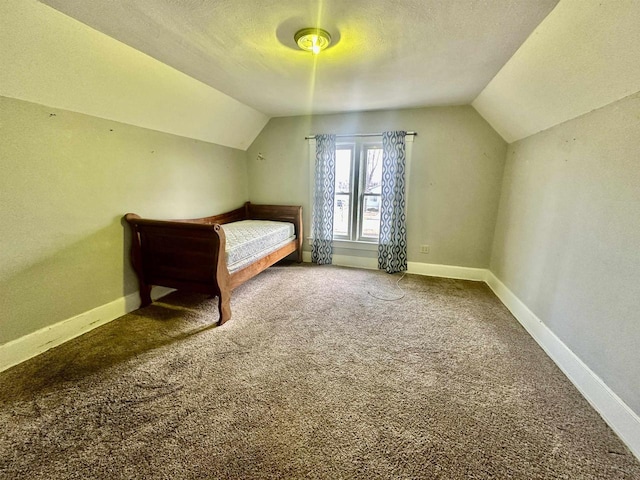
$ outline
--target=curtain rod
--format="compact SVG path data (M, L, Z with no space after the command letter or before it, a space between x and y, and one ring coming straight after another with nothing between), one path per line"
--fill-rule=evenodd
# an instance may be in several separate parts
M382 133L364 133L360 134L338 134L334 135L338 138L351 137L369 137L382 136ZM411 131L407 132L406 131L406 135L415 136L417 136L417 132ZM315 139L316 135L305 136L305 140Z

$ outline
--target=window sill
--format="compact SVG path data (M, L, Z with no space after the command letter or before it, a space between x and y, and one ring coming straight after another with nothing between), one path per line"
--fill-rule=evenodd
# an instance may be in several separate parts
M378 251L378 243L376 242L353 241L347 240L335 240L335 238L332 242L332 246L335 248L356 250L371 251ZM307 237L307 241L311 244L312 238L311 237Z
M336 248L372 251L378 251L378 243L370 242L357 241L341 240L333 240L333 246Z

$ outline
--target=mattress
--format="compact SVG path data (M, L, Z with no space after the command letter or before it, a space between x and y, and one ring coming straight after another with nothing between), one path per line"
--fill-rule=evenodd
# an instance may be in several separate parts
M295 229L293 223L264 220L243 220L222 225L226 239L226 248L225 252L228 270L232 273L275 251L295 239Z

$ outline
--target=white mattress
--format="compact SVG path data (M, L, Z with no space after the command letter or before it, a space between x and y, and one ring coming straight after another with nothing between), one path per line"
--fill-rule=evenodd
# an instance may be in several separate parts
M243 220L222 225L226 238L226 254L227 266L230 273L240 269L267 255L295 239L295 229L293 223L263 220Z

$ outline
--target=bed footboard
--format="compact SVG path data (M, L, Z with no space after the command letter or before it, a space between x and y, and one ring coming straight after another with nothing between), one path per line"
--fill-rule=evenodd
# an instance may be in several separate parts
M134 214L127 214L125 218L132 230L131 258L133 267L138 277L141 299L141 306L148 306L151 302L150 292L152 284L210 294L219 298L220 324L230 318L230 297L229 274L226 266L224 253L225 243L224 231L219 224L192 223L176 221L164 221L143 219Z
M231 318L230 298L232 289L290 254L295 253L297 262L302 262L302 206L256 205L247 202L242 208L210 217L169 221L144 219L133 213L126 214L125 219L131 227L132 238L131 259L134 270L138 278L142 307L151 304L151 285L157 285L205 293L218 297L219 325ZM294 224L296 238L271 254L232 274L227 269L225 254L226 238L221 224L245 219L285 221Z

